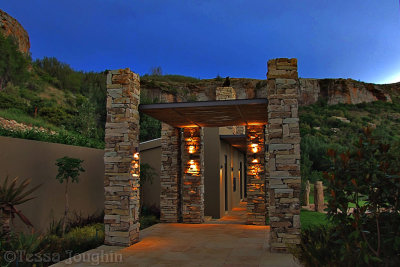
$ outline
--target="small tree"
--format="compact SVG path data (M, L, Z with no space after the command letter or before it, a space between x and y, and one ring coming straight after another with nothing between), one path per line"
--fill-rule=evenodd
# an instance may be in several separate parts
M68 189L68 185L71 180L72 183L76 182L77 184L79 181L79 177L80 173L85 171L81 165L83 161L79 159L67 157L56 159L56 164L58 167L58 173L56 177L62 184L65 180L65 208L62 228L63 234L65 233L66 221L69 210L69 202Z
M327 189L329 198L328 205L328 215L335 226L335 230L343 249L342 253L354 259L358 258L359 262L363 261L367 264L384 265L395 261L400 264L400 257L398 253L400 249L400 205L399 201L400 195L400 143L390 143L384 140L384 136L378 136L373 134L370 128L366 128L354 148L344 153L339 153L334 150L327 151L333 162L331 173L325 173L325 177L328 182Z
M329 221L328 227L315 227L303 230L301 236L301 242L298 248L294 248L292 252L304 266L400 266L400 160L400 143L385 141L391 137L379 134L366 128L353 147L343 153L333 149L327 150L332 162L330 172L324 172L327 187L328 205L327 209Z
M158 67L152 67L151 70L151 76L162 76L162 70L161 66L156 66Z

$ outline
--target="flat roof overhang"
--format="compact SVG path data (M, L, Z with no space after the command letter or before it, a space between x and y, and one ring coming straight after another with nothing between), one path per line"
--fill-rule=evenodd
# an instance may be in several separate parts
M244 99L242 100L232 100L210 101L188 102L165 103L153 104L139 104L139 111L170 125L178 128L193 127L217 127L230 126L249 125L266 124L268 116L268 99Z

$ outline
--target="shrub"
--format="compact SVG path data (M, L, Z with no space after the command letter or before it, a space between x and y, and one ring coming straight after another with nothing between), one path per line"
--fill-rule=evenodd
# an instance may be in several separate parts
M303 231L301 235L302 241L301 245L292 251L300 261L307 266L400 266L400 260L400 206L400 182L399 143L387 143L384 137L372 133L370 129L365 129L358 142L349 150L341 153L335 150L328 150L332 163L330 172L325 172L324 176L327 182L328 202L328 218L332 225L330 229L320 228L314 228ZM351 211L351 206L356 207Z
M93 249L103 244L104 240L104 225L99 223L87 226L74 228L72 229L62 237L52 234L47 235L43 238L40 246L43 251L51 254L56 253L60 256L59 260L63 260L72 256L79 253L82 253L88 250Z

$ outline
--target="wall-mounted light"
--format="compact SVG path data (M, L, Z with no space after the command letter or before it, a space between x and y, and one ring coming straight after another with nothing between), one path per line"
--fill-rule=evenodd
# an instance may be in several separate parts
M140 160L139 153L140 152L135 152L132 157L131 165L132 167L130 172L133 177L138 177L140 172L140 165L139 158Z
M259 159L257 157L255 153L253 156L253 158L251 162L254 163L259 163Z
M187 151L189 154L193 154L198 150L199 146L199 142L193 137L194 133L196 130L195 128L191 128L189 129L190 133L190 137L185 139L185 147Z
M253 153L257 153L259 149L258 144L251 144L251 149Z
M194 175L199 175L199 165L197 161L195 160L189 160L187 166L188 164L188 167L186 173Z

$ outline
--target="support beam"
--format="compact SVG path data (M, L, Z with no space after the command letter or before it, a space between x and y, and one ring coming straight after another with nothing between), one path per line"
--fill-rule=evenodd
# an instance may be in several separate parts
M267 154L268 160L268 169L266 177L269 188L268 192L269 200L269 217L271 229L270 246L272 252L287 252L287 244L300 244L300 189L301 185L300 166L300 138L298 108L299 86L297 67L297 59L291 59L281 58L268 61L267 87L268 103L268 122L267 141L269 150Z
M139 241L139 190L140 184L139 155L138 151L139 145L139 115L138 108L140 96L140 89L139 76L128 69L111 71L107 74L107 119L105 131L105 152L104 156L105 170L104 186L105 188L105 215L104 219L105 229L105 244L109 245L124 246L129 246Z

